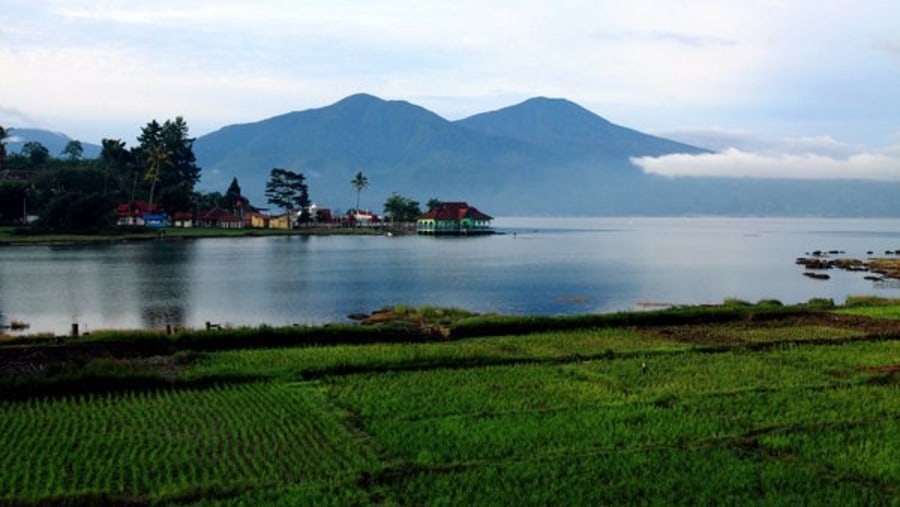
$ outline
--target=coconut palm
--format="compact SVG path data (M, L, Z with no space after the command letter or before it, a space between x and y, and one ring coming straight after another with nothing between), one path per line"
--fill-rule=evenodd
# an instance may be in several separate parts
M352 186L355 188L357 193L356 208L355 208L357 213L359 212L360 198L361 191L368 186L368 181L367 177L363 175L362 171L358 171L355 176L351 182Z
M145 180L151 182L149 201L148 205L152 208L155 188L156 184L160 178L160 169L164 166L169 164L172 153L166 146L161 144L152 147L148 154L148 168L145 174Z

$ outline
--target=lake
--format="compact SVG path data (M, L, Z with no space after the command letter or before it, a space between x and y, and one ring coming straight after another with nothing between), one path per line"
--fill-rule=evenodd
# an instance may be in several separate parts
M348 314L375 310L388 305L430 305L459 307L479 312L561 315L651 308L658 304L718 303L729 297L753 302L767 298L793 304L815 298L831 298L840 304L849 294L900 297L900 288L866 281L860 273L832 272L830 281L805 278L794 258L815 250L844 250L849 257L866 258L868 250L882 256L886 250L900 250L900 219L654 218L505 218L494 221L499 235L461 238L402 236L336 236L233 238L59 246L21 246L0 248L0 312L7 323L13 320L30 324L29 333L45 332L66 333L74 322L83 330L176 326L203 327L206 321L227 325L261 325L316 324L346 320Z

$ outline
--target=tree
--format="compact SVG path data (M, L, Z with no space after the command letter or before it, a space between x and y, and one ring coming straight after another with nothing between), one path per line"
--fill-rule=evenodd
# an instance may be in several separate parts
M405 197L393 192L384 204L384 213L390 217L391 222L395 223L400 222L410 222L415 220L421 213L420 206L418 202L410 198Z
M7 129L0 125L0 168L2 168L2 164L6 157L6 151L5 140L9 137Z
M270 173L270 178L266 186L265 194L269 203L283 209L288 213L295 208L301 208L301 222L309 221L309 211L310 201L304 175L293 171L281 168L273 168Z
M101 142L102 147L100 158L103 167L104 173L103 195L108 195L108 181L111 173L115 178L120 190L124 189L124 183L127 169L132 161L131 153L125 149L125 144L123 141L104 138Z
M51 198L39 222L40 227L54 231L84 233L95 233L108 226L112 223L113 215L111 211L114 205L113 201L97 192L86 193L78 192L62 192Z
M77 140L70 140L65 146L61 154L66 156L70 161L74 161L78 160L82 157L83 153L83 147L81 142Z
M363 175L362 171L358 171L355 176L351 181L352 186L355 188L357 194L356 205L356 211L359 212L360 196L362 190L368 186L368 181L367 177Z
M172 154L165 145L159 144L150 148L147 154L147 171L144 176L145 180L152 182L151 183L148 205L152 208L154 197L154 191L157 184L160 180L161 171L170 164L170 158Z
M242 196L241 189L236 177L233 179L226 192L223 199L223 206L235 213L240 210L246 209L249 204L246 199Z
M27 187L25 182L15 181L4 181L0 180L0 223L7 224L11 224L18 221L23 213L23 204L25 197L25 192Z
M216 207L221 207L225 197L219 192L215 192L206 193L194 192L192 198L197 210L209 210Z
M152 190L159 189L159 203L162 208L171 211L191 209L193 189L200 177L200 169L196 164L196 160L192 148L194 139L188 137L188 126L181 116L173 120L167 120L163 125L154 120L147 124L138 138L139 144L133 154ZM161 158L166 153L165 163Z
M439 206L441 205L442 201L441 201L437 198L432 198L427 201L426 206L426 207L429 212L434 210Z
M22 153L28 160L33 167L43 166L49 159L49 150L39 142L33 141L29 141L24 144L21 151Z

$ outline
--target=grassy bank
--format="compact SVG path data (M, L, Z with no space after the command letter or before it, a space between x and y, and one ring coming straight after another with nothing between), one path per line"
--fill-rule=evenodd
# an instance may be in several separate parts
M890 505L900 503L900 399L897 395L900 348L900 305L890 301L872 301L839 308L742 305L557 319L478 316L447 309L403 309L372 315L364 326L210 331L206 334L110 334L67 341L1 345L0 444L0 505L380 505L478 505L733 504Z
M118 228L91 234L69 234L49 233L10 227L0 227L0 245L30 245L53 244L88 243L132 241L175 240L227 237L301 236L306 235L384 235L387 229L363 228L312 227L291 230L269 229L253 229L185 228L168 228L163 231L140 228Z

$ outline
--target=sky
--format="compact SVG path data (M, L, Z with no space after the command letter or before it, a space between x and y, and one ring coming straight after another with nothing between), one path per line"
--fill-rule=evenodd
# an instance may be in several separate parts
M112 137L133 145L143 124L183 116L196 137L230 124L251 122L292 111L323 107L354 93L365 92L390 100L407 100L451 120L516 104L534 96L564 97L617 124L711 149L717 153L697 156L678 155L632 160L641 171L675 177L701 176L900 179L900 0L611 0L415 0L99 1L5 0L0 8L0 126L47 128L89 143Z

